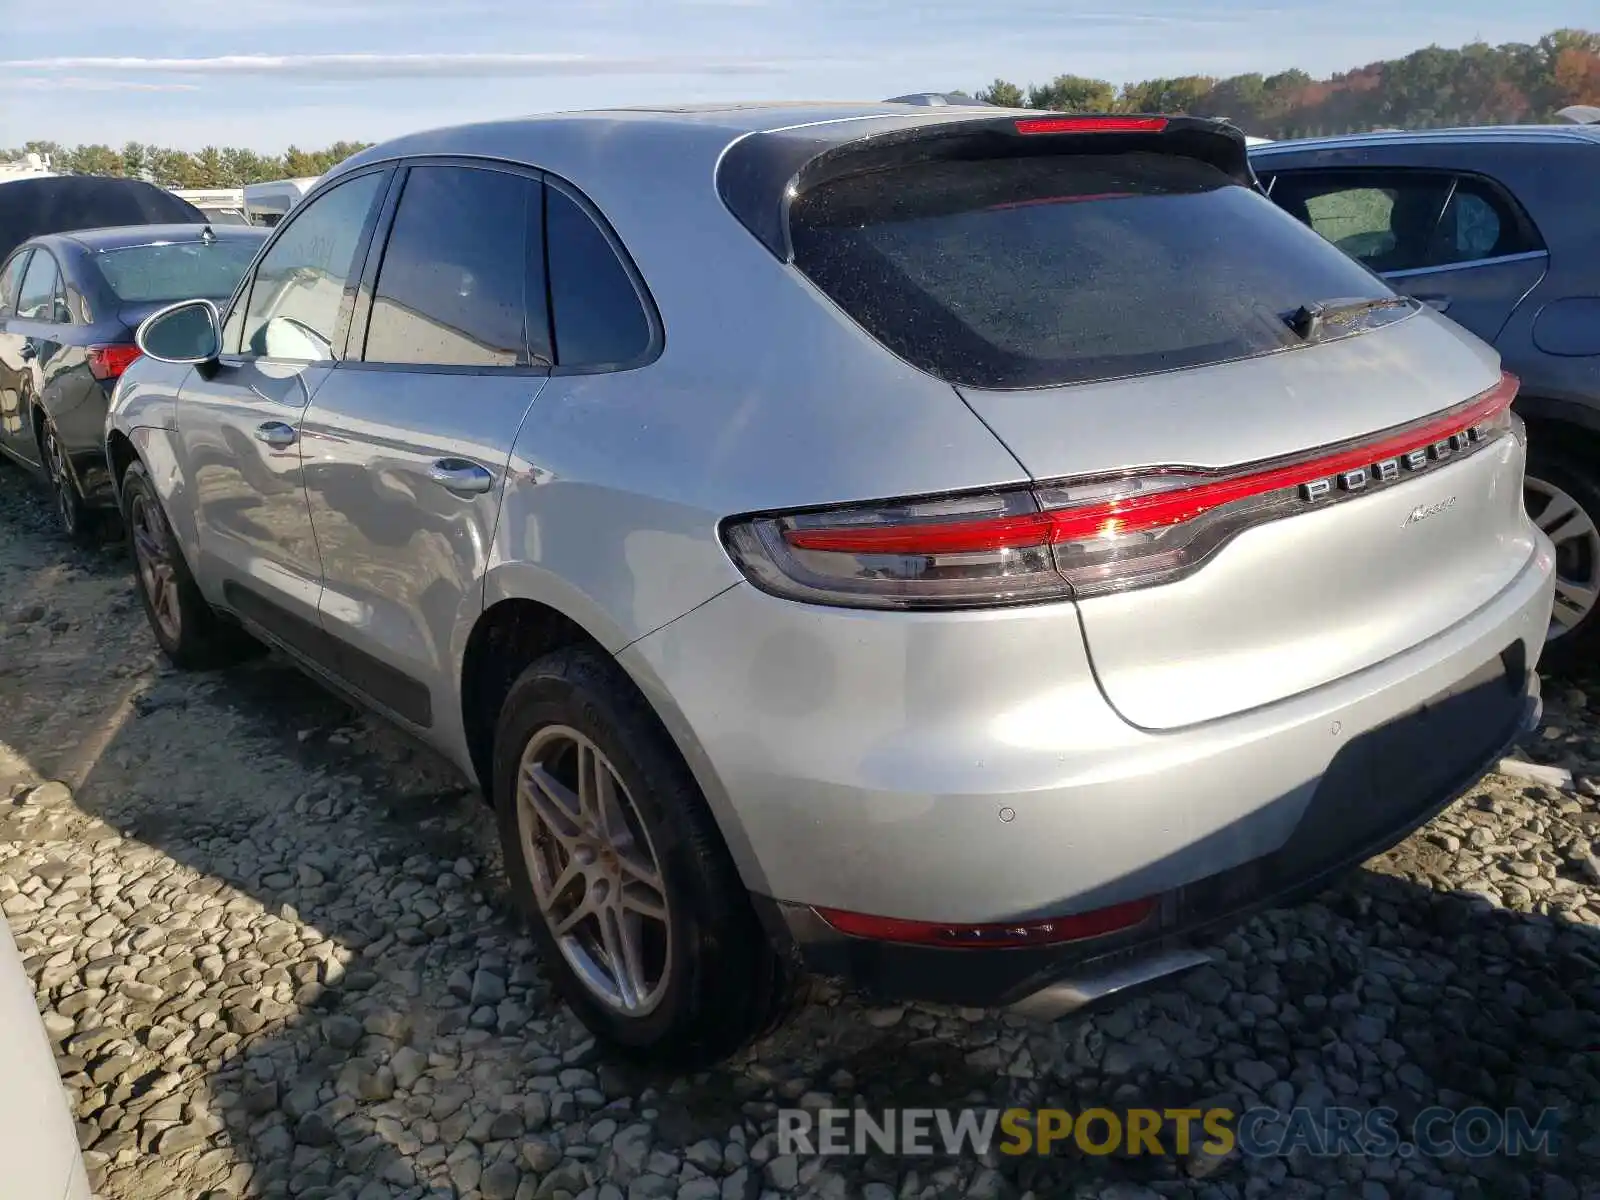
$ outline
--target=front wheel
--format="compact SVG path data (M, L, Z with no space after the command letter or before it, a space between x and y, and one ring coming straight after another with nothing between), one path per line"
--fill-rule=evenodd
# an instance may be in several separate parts
M1557 669L1591 664L1600 644L1600 488L1594 467L1531 446L1524 484L1525 505L1532 520L1550 537L1556 552L1555 602L1542 662Z
M695 781L655 716L616 665L598 651L576 648L557 652L527 667L505 701L495 740L494 796L510 889L526 913L552 978L577 1015L594 1034L629 1056L676 1068L706 1065L724 1058L777 1022L794 993L792 975L770 944Z
M134 563L136 588L158 645L175 666L189 670L201 670L226 665L258 654L263 648L236 627L226 623L206 601L192 577L167 520L158 495L142 463L134 462L125 472L121 486L123 518Z

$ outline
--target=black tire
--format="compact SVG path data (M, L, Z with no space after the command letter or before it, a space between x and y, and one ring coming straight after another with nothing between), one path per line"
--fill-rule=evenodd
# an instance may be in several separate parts
M202 596L167 521L161 502L144 466L136 461L127 468L121 483L122 517L134 566L135 585L158 645L173 664L183 670L204 670L229 665L260 654L264 647L217 613ZM165 591L159 603L152 589Z
M494 743L493 796L511 892L527 918L553 980L578 1017L599 1038L625 1057L656 1066L688 1070L721 1061L778 1024L797 996L795 974L770 943L695 780L660 722L618 666L598 650L576 646L558 651L531 664L514 684L502 708ZM603 1002L573 970L539 906L521 840L517 783L524 752L537 733L563 726L589 739L610 763L644 829L664 880L671 934L663 960L670 964L659 1002L645 1015L627 1015Z
M50 492L60 529L69 540L80 547L90 548L100 544L106 538L106 525L103 514L87 505L71 469L53 422L48 416L41 416L37 439L47 486Z
M1540 487L1552 487L1576 502L1593 528L1600 531L1600 472L1595 465L1548 448L1536 439L1529 446L1526 495L1529 512L1547 533L1560 533L1563 520L1541 515L1555 510L1544 507L1550 498ZM1546 641L1540 665L1559 672L1593 667L1600 652L1600 604L1593 605L1578 621ZM1577 536L1557 542L1556 572L1558 580L1557 606L1558 614L1563 601L1561 585L1562 581L1600 588L1600 538Z

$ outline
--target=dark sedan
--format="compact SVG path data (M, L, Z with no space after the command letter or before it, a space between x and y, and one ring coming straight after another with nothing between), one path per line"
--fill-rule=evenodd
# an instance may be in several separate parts
M21 244L0 268L0 452L44 474L54 494L63 528L73 539L90 543L101 535L102 516L115 510L103 450L105 416L112 388L125 367L138 356L133 334L144 317L172 302L203 297L225 304L269 231L245 226L140 225L40 236Z

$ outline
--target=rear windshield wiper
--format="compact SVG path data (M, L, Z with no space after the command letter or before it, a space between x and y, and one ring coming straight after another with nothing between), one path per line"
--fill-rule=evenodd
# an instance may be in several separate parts
M1324 335L1326 325L1350 326L1360 318L1375 311L1400 308L1411 309L1414 303L1405 297L1392 296L1378 298L1316 301L1303 305L1283 317L1284 321L1299 337L1308 342L1319 340Z

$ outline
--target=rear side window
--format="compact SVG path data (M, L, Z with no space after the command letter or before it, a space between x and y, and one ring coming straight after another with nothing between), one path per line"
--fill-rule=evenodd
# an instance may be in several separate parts
M204 297L223 304L232 294L261 244L257 241L228 239L211 242L198 241L114 248L97 252L94 259L107 284L119 299L128 303L171 302Z
M1191 367L1264 353L1300 344L1284 319L1308 302L1388 297L1388 287L1257 194L1207 164L1172 156L1136 154L926 163L833 181L804 194L791 209L791 235L797 267L882 343L909 362L955 383L990 388L1042 387Z
M22 318L46 322L64 319L57 310L57 302L61 295L59 273L53 256L46 251L35 250L19 289L17 315Z
M541 362L548 358L543 276L537 265L539 184L528 177L496 170L447 166L417 166L409 171L378 276L364 358L370 362L506 368L529 363L531 325L535 355ZM534 318L528 319L529 298L535 301Z
M627 366L638 362L649 350L652 340L651 325L637 290L607 236L574 200L553 185L546 189L546 233L550 297L556 363L564 368L599 369Z
M1279 173L1272 186L1272 200L1345 252L1379 273L1464 264L1539 248L1531 227L1495 186L1482 179L1428 170L1342 170Z

